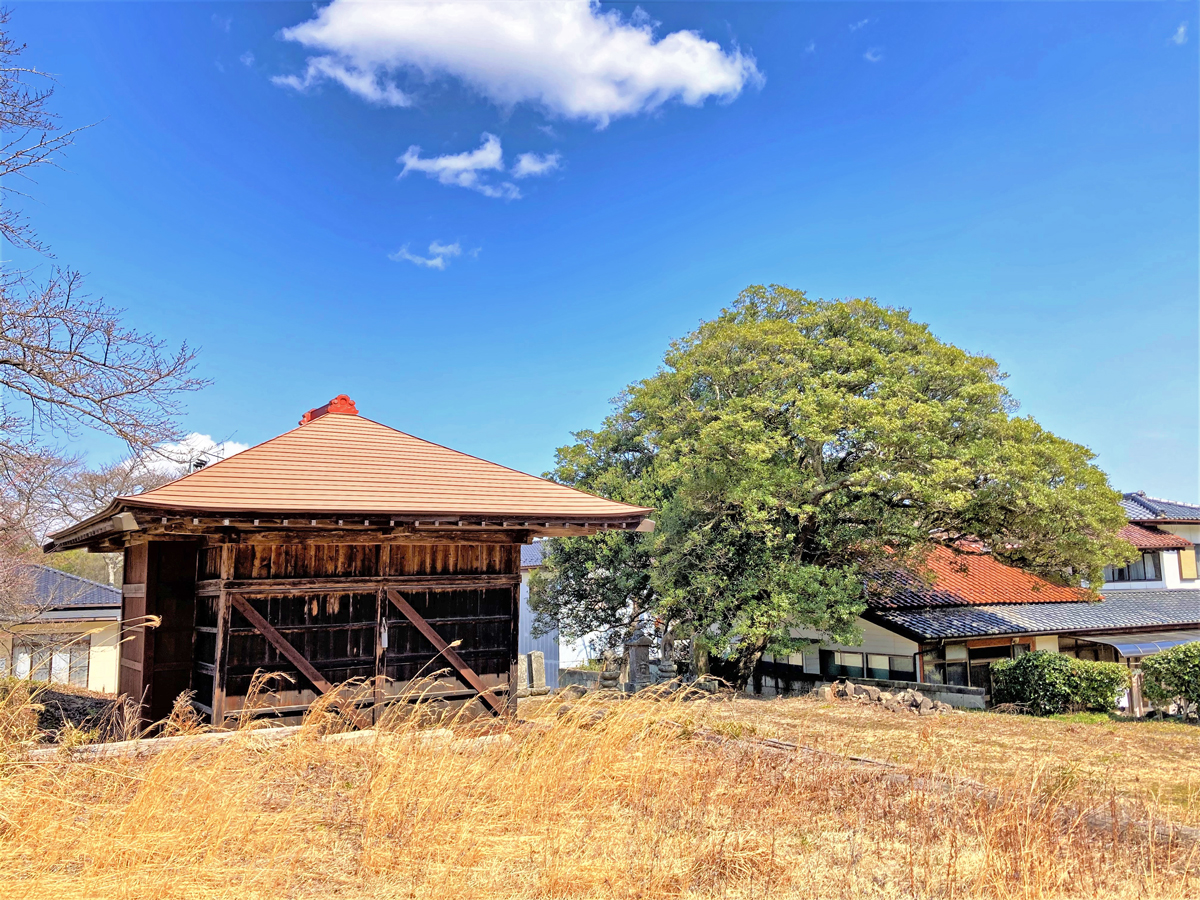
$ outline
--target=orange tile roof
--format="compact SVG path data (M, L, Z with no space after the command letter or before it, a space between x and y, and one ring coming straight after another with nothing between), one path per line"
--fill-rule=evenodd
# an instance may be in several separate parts
M347 397L310 412L299 427L147 493L117 499L129 506L218 512L497 516L624 520L638 519L649 513L648 509L611 501L428 442L357 415Z
M1142 550L1165 549L1188 549L1193 546L1191 542L1179 536L1150 527L1145 527L1134 524L1128 524L1119 531L1118 536L1132 544L1137 549Z
M1056 585L1036 575L1002 563L986 552L955 552L944 546L935 546L921 568L933 578L932 583L914 573L899 569L890 570L875 577L868 592L868 606L879 609L938 606L973 606L999 604L1068 602L1092 600L1087 590Z

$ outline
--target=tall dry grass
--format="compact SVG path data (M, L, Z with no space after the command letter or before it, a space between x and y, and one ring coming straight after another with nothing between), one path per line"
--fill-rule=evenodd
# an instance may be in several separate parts
M1194 847L1087 825L1082 814L1107 803L1067 780L1014 779L982 792L958 789L941 774L857 766L835 757L773 750L732 734L719 739L704 728L707 704L639 699L616 701L588 696L560 716L557 703L544 704L528 723L450 723L450 731L423 729L421 714L392 714L364 741L329 740L326 733L344 728L345 714L327 703L311 711L301 732L283 741L264 744L248 726L223 743L196 741L145 758L31 760L19 743L0 744L0 898L213 898L541 898L676 897L937 898L1186 897L1200 894Z

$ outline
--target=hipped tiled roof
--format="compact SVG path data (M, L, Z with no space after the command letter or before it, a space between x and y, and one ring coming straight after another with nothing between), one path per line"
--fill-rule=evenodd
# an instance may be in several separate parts
M1163 520L1185 522L1200 522L1200 505L1149 497L1144 492L1124 493L1121 504L1131 522L1142 522L1156 520Z
M516 518L541 516L631 520L648 514L650 510L604 499L465 454L396 430L363 417L330 409L288 432L157 489L136 496L117 498L129 506L198 511L351 514L485 515Z
M1132 544L1136 548L1140 550L1169 549L1187 549L1192 547L1192 543L1179 536L1151 527L1146 527L1130 523L1121 529L1118 536Z
M32 601L38 608L47 610L121 607L121 589L41 565L32 565L30 569L33 593Z
M937 545L921 567L932 577L932 582L916 573L897 568L882 571L872 578L868 591L868 607L875 609L976 606L1006 604L1086 602L1091 598L1086 590L1055 585L1036 575L1001 563L986 552L959 552Z
M531 568L540 567L543 563L545 556L545 545L540 541L536 541L530 544L521 545L521 558L520 562L521 568Z
M1200 590L1121 590L1108 592L1101 601L1093 603L1000 604L969 607L911 609L872 609L866 614L872 621L922 640L1030 633L1109 631L1133 628L1200 626Z

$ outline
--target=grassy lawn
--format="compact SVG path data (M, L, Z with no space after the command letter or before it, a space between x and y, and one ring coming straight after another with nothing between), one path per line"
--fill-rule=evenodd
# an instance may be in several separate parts
M1100 795L1113 791L1120 797L1158 805L1181 824L1200 825L1200 727L1170 722L1117 720L1095 715L1045 718L966 711L931 717L889 713L871 705L845 701L825 702L807 698L761 700L742 698L731 703L707 705L711 717L765 737L773 737L845 755L859 755L967 776L986 782L1018 778L1075 781Z

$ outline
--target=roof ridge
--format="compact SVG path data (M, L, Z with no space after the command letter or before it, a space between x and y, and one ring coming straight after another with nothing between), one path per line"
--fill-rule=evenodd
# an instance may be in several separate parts
M33 568L39 569L58 576L75 580L94 586L114 591L120 592L122 589L114 585L96 581L76 574L67 572L41 563L30 563L29 565Z
M1174 505L1192 508L1200 510L1200 504L1196 504L1164 498L1153 497L1143 494L1141 496L1145 499L1160 503L1168 503Z

